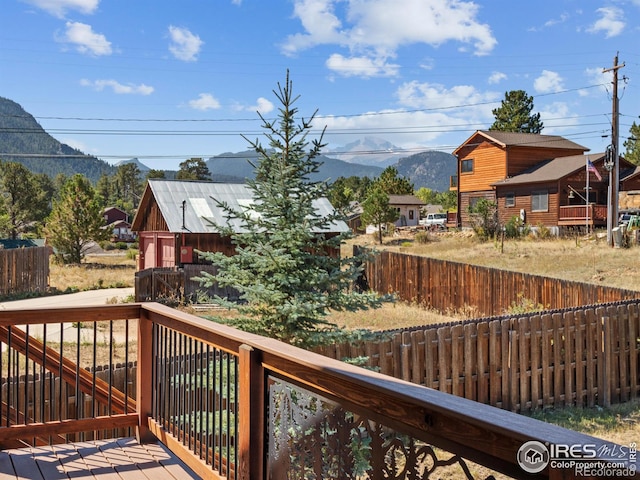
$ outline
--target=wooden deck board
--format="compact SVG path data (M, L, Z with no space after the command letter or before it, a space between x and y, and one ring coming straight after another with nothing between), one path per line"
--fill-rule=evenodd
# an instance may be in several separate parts
M166 480L199 479L197 475L186 466L161 444L139 445L134 438L97 441L0 451L0 480L41 480L81 479L104 480Z

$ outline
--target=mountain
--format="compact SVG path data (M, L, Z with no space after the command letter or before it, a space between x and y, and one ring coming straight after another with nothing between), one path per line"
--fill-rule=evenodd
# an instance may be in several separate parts
M145 173L151 170L150 168L141 162L140 162L138 158L133 158L126 160L122 160L114 164L115 165L113 166L117 168L123 165L130 164L134 164L137 166L141 173Z
M215 181L226 182L244 182L244 178L253 178L254 174L254 169L248 161L255 162L258 158L256 152L250 150L236 153L225 153L209 158L206 163ZM315 181L320 181L327 180L331 182L335 180L339 177L347 177L354 176L375 178L382 172L383 168L375 166L370 166L347 162L325 156L316 157L322 164L317 174L311 176L310 180Z
M428 188L435 191L444 192L449 190L451 176L455 176L457 171L457 162L456 157L446 152L434 151L426 151L403 158L394 166L398 170L398 174L410 179L413 183L416 190L422 187Z
M108 163L95 157L87 155L80 151L58 141L48 134L33 117L14 101L0 97L0 160L20 163L34 173L43 173L48 175L52 178L61 173L69 177L80 172L93 182L97 181L102 174L113 175L116 169Z
M376 137L364 137L364 138L336 148L329 150L326 154L334 158L350 163L356 163L364 165L376 166L384 168L396 164L401 156L406 153L403 149L398 147L383 139Z

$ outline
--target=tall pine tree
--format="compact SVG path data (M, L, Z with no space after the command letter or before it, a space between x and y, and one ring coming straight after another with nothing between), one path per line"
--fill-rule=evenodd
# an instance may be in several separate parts
M341 245L351 234L347 231L336 236L328 234L342 217L337 211L320 214L316 208L318 199L327 197L329 188L327 182L312 182L309 177L318 171L321 164L317 159L323 146L322 139L312 141L309 149L307 138L315 113L309 120L296 123L297 110L288 71L285 84L273 91L281 105L277 122L270 122L260 115L269 147L263 147L258 140L249 142L260 158L254 163L255 179L247 182L253 196L252 208L237 211L222 203L228 218L238 219L241 223L240 232L231 230L228 226L216 226L221 233L230 236L236 248L236 254L228 257L219 252L201 254L220 268L215 276L203 274L201 280L207 287L217 282L221 286L234 288L240 292L243 303L239 307L240 312L250 315L251 321L237 326L294 344L305 345L317 331L331 326L326 318L331 310L356 310L380 306L383 299L372 293L355 291L352 287L361 273L362 257L341 258L338 254ZM217 303L226 304L223 299L216 299Z
M86 250L91 242L107 239L110 233L104 226L104 219L102 215L102 207L89 180L81 174L76 174L67 180L62 189L58 200L54 201L53 209L47 220L45 231L48 243L58 250L65 263L80 263Z
M543 123L540 118L540 113L532 114L534 106L532 97L522 90L507 91L500 107L492 110L495 120L490 129L497 131L540 134L543 128Z

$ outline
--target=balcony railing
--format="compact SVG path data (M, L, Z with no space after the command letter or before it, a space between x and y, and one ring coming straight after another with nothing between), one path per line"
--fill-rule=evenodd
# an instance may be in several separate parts
M589 224L591 226L599 226L606 225L607 219L607 205L600 205L590 204L588 205L580 205L560 206L558 225L563 226L577 225L578 226Z
M495 471L518 478L532 478L521 469L523 443L536 440L541 445L589 445L606 465L612 461L601 454L622 447L525 417L346 364L267 338L245 333L155 303L17 311L0 311L0 376L4 377L0 397L0 442L3 447L64 442L127 435L132 428L140 440L160 440L203 478L271 479L290 478L425 478L442 475L443 470L457 468L459 476L487 478ZM544 478L574 478L574 470L546 467L537 476ZM125 373L118 386L115 378L124 367Z

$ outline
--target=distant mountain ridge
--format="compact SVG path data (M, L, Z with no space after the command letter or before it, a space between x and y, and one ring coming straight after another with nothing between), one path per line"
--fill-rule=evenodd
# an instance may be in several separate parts
M114 165L82 152L58 141L46 132L35 119L14 101L0 97L0 161L13 161L21 163L32 172L48 174L52 178L59 174L70 176L80 172L95 184L103 174L114 175L120 165L134 163L144 176L151 169L137 158L123 160ZM407 178L413 183L416 190L423 187L438 191L449 190L449 178L456 174L456 158L446 152L429 151L407 156L408 152L383 139L374 137L364 137L363 139L338 148L335 155L330 151L317 158L322 164L318 173L312 176L311 181L334 181L338 178L353 176L375 178L388 166L395 166L399 174ZM249 161L257 160L257 154L250 150L233 153L225 153L209 158L206 162L214 181L232 183L243 182L255 174ZM166 178L174 178L176 171L165 170Z
M398 174L410 179L413 183L416 190L423 187L440 192L444 192L449 190L450 182L450 177L457 175L457 161L456 157L449 153L437 151L427 151L419 153L400 159L394 167L398 170Z
M80 172L93 182L97 181L102 174L113 175L117 169L105 161L89 155L60 142L47 133L36 120L17 103L0 96L0 160L20 163L34 173L44 173L53 178L60 173L69 176Z
M234 153L228 152L209 158L206 162L214 180L221 181L226 177L231 177L237 179L234 181L244 182L246 178L254 178L254 170L249 162L254 162L258 160L256 152L252 150ZM325 156L320 156L316 159L322 163L318 172L310 177L310 181L322 181L327 180L330 182L334 181L339 177L347 177L354 176L376 178L384 169L380 167L349 163Z

